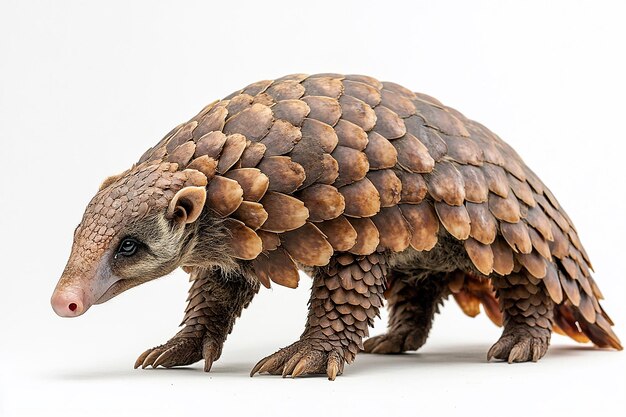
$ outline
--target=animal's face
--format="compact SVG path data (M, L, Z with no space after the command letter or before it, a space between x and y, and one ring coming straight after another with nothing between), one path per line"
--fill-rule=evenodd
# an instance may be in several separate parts
M106 181L88 206L81 222L75 232L70 258L53 294L51 302L54 310L59 316L72 317L83 314L91 305L102 303L130 288L170 273L180 265L185 255L189 252L196 221L202 212L206 196L206 179L189 173L173 171L169 164L161 164L157 168L148 166Z

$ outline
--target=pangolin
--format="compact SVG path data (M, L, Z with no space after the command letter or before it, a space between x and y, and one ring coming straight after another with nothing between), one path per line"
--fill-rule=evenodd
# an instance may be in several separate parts
M512 148L485 127L427 95L363 75L297 74L252 84L206 107L190 120L176 127L126 171L106 179L87 207L75 234L70 258L51 299L58 315L72 318L132 287L184 268L192 282L181 330L171 340L140 355L134 367L182 366L204 360L204 370L209 371L236 319L263 285L298 286L300 268L313 277L306 328L298 341L261 360L251 372L289 375L326 374L332 381L359 352L392 353L415 350L424 345L440 302L451 294L467 315L476 316L482 306L491 320L505 328L500 339L489 350L488 357L514 362L537 361L546 353L553 331L602 347L622 348L610 318L598 302L603 297L590 272L591 264L574 226L554 196ZM390 311L388 333L363 341L386 297Z

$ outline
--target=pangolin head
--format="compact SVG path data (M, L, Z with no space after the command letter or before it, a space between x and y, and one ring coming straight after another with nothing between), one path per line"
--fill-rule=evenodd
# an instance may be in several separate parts
M132 287L170 273L180 265L190 243L188 236L202 212L205 203L207 178L201 172L190 169L179 171L177 163L157 162L139 164L122 174L107 178L88 205L81 221L75 231L73 245L68 262L52 296L51 303L54 310L59 316L72 317L83 314L90 306L104 302Z

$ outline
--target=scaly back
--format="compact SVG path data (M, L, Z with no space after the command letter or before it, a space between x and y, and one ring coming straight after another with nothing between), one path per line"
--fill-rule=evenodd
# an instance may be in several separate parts
M590 273L591 264L572 223L550 191L523 162L516 152L488 129L426 95L415 93L398 85L359 75L320 74L311 76L295 74L272 81L260 81L208 106L192 119L176 128L140 158L140 163L174 162L179 170L196 169L208 177L207 205L225 221L232 234L231 248L236 257L250 261L260 281L269 288L270 281L293 288L298 284L297 264L324 267L336 251L364 255L379 251L401 252L409 247L424 252L434 247L444 232L463 242L466 252L480 274L510 275L524 267L535 279L544 283L552 299L562 310L556 325L579 341L585 337L576 327L571 307L580 312L588 324L597 324L607 335L594 337L596 344L619 346L608 318L598 303L601 294Z

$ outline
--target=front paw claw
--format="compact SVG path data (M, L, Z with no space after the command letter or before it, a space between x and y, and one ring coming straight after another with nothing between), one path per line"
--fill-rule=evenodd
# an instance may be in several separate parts
M205 360L204 367L204 372L210 372L211 368L214 361L218 360L221 355L221 347L217 343L205 339L202 350L202 356Z
M202 359L202 351L201 342L196 338L175 337L164 344L147 350L139 356L135 363L134 368L136 369L140 366L144 369L151 365L154 369L160 366L167 368L175 366L182 366L192 364Z
M330 380L334 380L338 374L342 373L345 360L342 349L336 348L327 352L316 340L304 339L295 343L272 354L258 362L252 370L249 376L253 376L257 373L268 373L273 375L277 375L297 377L302 375L321 374L326 374Z

